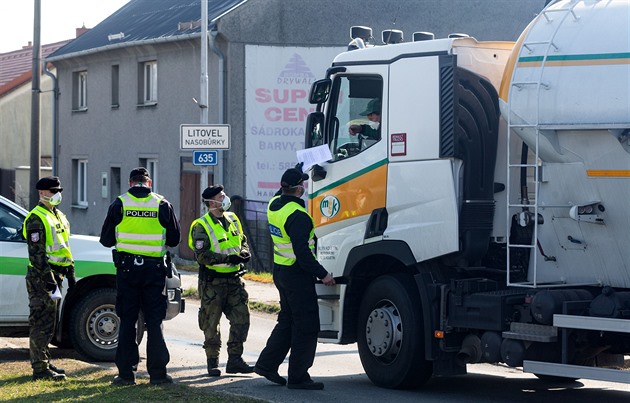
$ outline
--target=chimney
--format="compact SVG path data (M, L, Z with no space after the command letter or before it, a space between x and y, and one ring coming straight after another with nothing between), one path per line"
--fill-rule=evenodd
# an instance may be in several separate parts
M84 23L83 26L81 28L77 28L75 29L76 33L76 38L80 37L82 35L90 30L91 29L86 28Z
M28 49L32 48L32 41L28 41L28 44L27 45L22 47L22 49Z

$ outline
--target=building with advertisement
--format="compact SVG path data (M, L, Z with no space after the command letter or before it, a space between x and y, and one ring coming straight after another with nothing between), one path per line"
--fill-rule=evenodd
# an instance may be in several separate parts
M481 40L514 40L536 13L544 7L545 0L514 1L510 0L366 0L362 1L304 0L210 0L208 4L209 20L208 77L209 95L208 106L193 101L200 98L200 0L130 0L127 4L88 32L46 58L57 67L61 95L59 99L59 174L64 182L64 198L73 206L65 208L75 233L98 234L109 205L116 196L126 190L128 171L139 165L147 167L152 174L156 191L173 203L184 232L200 213L200 168L192 164L192 151L179 149L179 126L200 123L200 107L208 108L208 123L230 125L230 149L219 152L219 166L209 168L208 183L223 182L230 197L238 195L256 224L268 200L278 188L282 172L296 163L296 151L303 147L305 119L312 108L307 99L311 83L324 75L334 56L347 48L350 27L354 25L372 26L378 44L381 30L392 28L402 30L407 38L415 31L430 31L440 38L454 32L464 32ZM191 257L186 242L182 242L178 255Z

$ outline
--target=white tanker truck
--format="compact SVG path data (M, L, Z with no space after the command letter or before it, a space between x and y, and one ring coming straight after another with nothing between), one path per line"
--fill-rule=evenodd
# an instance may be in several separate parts
M527 28L516 43L478 41L462 34L439 40L426 33L414 33L414 42L402 42L401 32L387 30L382 36L386 46L369 45L370 29L356 28L351 50L336 57L325 78L314 83L309 99L317 108L308 119L306 147L327 146L333 158L313 167L309 184L309 208L316 225L318 259L338 280L337 287L318 286L321 328L320 341L345 344L356 342L364 369L373 383L390 389L422 386L432 375L464 374L468 363L505 363L542 377L585 378L630 383L630 372L606 368L612 364L623 367L623 356L630 353L630 53L630 1L562 0L550 3Z

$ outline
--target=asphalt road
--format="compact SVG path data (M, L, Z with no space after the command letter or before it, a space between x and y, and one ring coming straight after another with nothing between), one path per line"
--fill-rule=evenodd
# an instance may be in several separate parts
M272 402L416 402L430 403L463 402L517 402L556 403L561 400L573 403L618 402L630 399L630 385L582 380L566 383L546 383L531 375L509 367L483 364L469 366L469 374L464 376L431 379L422 389L409 391L389 390L375 387L363 372L355 345L342 346L319 343L314 367L309 371L314 379L325 383L325 389L321 391L309 391L291 390L271 383L255 374L241 375L225 375L213 379L206 375L205 355L202 348L202 334L197 325L198 304L188 300L187 312L164 324L165 336L172 357L167 369L177 383L240 395L244 395ZM275 316L255 313L252 317L252 323L249 338L245 346L244 359L253 365L275 323ZM18 358L14 350L18 350L20 359L28 359L28 338L12 339L0 338L0 362ZM140 346L142 359L137 376L147 378L145 358L145 342ZM52 356L77 358L77 354L68 350L56 350ZM219 366L223 371L227 356L224 346ZM287 361L279 369L280 375L287 376ZM227 339L228 325L224 319L222 326L225 341ZM104 364L114 369L113 364Z
M557 403L557 398L572 402L617 401L630 398L630 385L590 381L579 381L562 384L546 383L531 375L509 367L481 364L469 366L469 374L465 376L432 379L424 388L412 391L387 390L374 386L363 372L355 344L346 346L319 344L314 365L309 374L316 380L324 382L326 388L322 391L307 391L291 390L271 383L256 375L225 375L218 378L210 378L205 375L206 371L201 332L197 327L196 317L198 306L194 301L190 301L185 313L168 322L164 326L171 357L169 372L179 382L195 387L207 387L225 392L254 397L273 402L383 402L389 400L397 402L489 402L530 402L535 399L537 403ZM275 323L275 316L254 314L248 340L245 346L244 359L253 366ZM287 360L279 369L280 375L287 376ZM222 370L227 358L224 347L222 351L220 366ZM222 326L225 341L227 339L228 325L224 319Z

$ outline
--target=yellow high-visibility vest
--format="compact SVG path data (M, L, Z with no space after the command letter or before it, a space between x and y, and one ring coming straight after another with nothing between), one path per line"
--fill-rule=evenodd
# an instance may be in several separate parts
M146 198L138 198L127 192L126 194L119 196L123 206L123 215L122 220L116 227L116 250L132 254L150 257L163 257L166 253L166 229L159 223L159 205L164 196L151 192Z
M314 234L314 222L311 216L307 213L305 208L295 202L289 202L280 209L276 211L271 211L268 206L267 213L270 233L274 246L274 263L287 266L293 265L297 260L290 237L286 233L284 227L289 216L296 211L302 211L309 217L313 225L310 234L308 244L311 251L315 256L314 245L315 247ZM270 200L269 205L276 199L281 196L276 196Z

